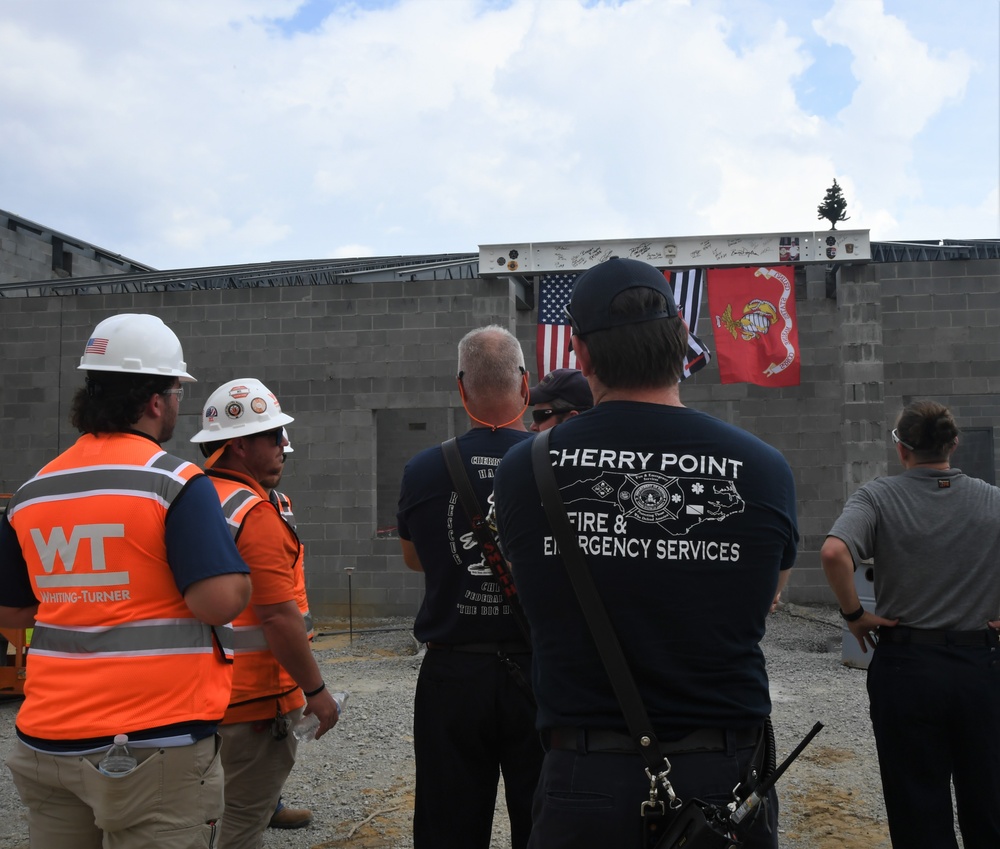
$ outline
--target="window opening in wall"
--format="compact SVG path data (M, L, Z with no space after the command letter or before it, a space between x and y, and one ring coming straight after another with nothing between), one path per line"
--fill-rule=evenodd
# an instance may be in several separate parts
M376 538L390 538L398 536L396 528L396 514L403 470L408 460L421 451L447 439L450 435L449 419L451 412L448 408L432 409L410 409L384 409L375 411L376 423L376 526L373 533Z
M972 428L960 428L959 444L951 459L951 466L960 470L971 477L976 477L992 485L996 485L996 472L994 450L994 435L992 427Z

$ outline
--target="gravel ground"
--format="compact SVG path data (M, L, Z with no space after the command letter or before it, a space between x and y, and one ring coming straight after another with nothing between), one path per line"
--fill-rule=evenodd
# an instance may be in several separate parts
M269 849L331 849L341 847L406 849L413 846L410 831L414 767L412 749L412 698L422 655L411 634L409 619L359 623L348 636L346 623L327 623L314 647L331 688L351 692L340 724L323 739L299 746L299 759L284 789L287 804L312 808L315 823L299 831L268 831L263 845ZM889 849L875 749L868 718L864 671L841 663L842 627L835 607L785 605L770 617L764 648L768 659L779 762L784 758L819 720L825 726L779 781L781 848L788 849ZM27 825L8 771L0 767L0 849L27 849ZM5 757L13 745L17 700L0 702L0 753ZM502 808L497 815L493 849L510 849Z

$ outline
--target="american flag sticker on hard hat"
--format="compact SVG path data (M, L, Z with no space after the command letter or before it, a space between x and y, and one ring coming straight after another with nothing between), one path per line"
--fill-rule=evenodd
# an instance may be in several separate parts
M85 354L97 354L102 355L106 354L106 350L108 345L108 338L91 337L88 341L85 350Z

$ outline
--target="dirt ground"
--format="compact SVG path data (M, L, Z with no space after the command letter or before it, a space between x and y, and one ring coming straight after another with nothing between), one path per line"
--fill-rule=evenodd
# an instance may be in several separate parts
M293 807L306 806L314 811L314 823L308 828L291 831L268 830L264 849L406 849L412 847L411 824L413 803L412 698L421 658L407 622L381 620L374 623L352 623L324 623L314 648L331 688L351 692L341 723L322 740L300 746L298 761L285 786L285 801ZM863 670L845 668L840 661L839 635L826 611L801 615L780 610L764 647L771 670L774 716L779 762L794 748L818 719L825 727L777 782L781 810L779 843L782 849L890 849L867 710ZM0 849L28 849L26 824L6 768L0 770ZM0 755L6 756L14 742L13 727L17 703L0 702ZM496 816L492 849L510 849L507 820L501 803Z
M788 611L778 614L793 632L765 647L770 657L781 658L780 669L795 669L796 681L782 680L780 671L773 685L779 762L790 752L828 707L830 693L847 694L847 708L840 704L836 710L855 714L851 721L829 721L778 782L781 815L779 844L784 849L890 849L874 750L867 718L863 670L845 668L840 661L839 633L824 610L818 618L792 616ZM394 762L391 777L366 763L368 779L358 783L356 794L361 804L352 817L342 819L324 836L268 833L265 846L304 849L333 849L343 847L378 849L412 847L413 757L395 744L413 745L407 726L404 740L397 740L380 752ZM419 658L416 654L407 675L400 675L399 663L418 648L407 633L355 636L351 647L342 634L323 638L316 647L325 661L345 671L360 661L369 682L378 677L404 689L404 705L412 695ZM501 803L497 810L492 849L510 849L506 817ZM307 786L301 795L315 809L315 797ZM369 661L377 656L384 661L380 675ZM367 733L360 725L352 733L364 739ZM344 721L364 719L350 714L351 702ZM295 793L293 772L288 791ZM804 686L797 680L800 674L808 681ZM343 788L362 776L353 775Z

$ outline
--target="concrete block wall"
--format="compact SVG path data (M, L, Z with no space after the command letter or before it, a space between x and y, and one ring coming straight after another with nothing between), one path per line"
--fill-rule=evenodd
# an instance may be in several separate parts
M225 380L253 376L265 381L296 421L289 429L295 449L281 486L292 498L306 553L311 607L318 617L346 616L348 609L347 567L351 567L351 606L355 616L413 616L422 596L422 578L404 567L393 528L399 477L407 457L468 427L455 387L457 341L470 328L496 322L517 333L533 370L536 311L517 311L511 284L503 280L462 280L160 293L0 299L0 356L0 491L10 492L76 437L67 423L70 400L82 377L76 369L87 336L100 319L117 312L150 312L161 316L181 337L190 371L200 380L187 393L171 451L195 462L200 458L188 440L199 428L200 408L210 392ZM841 268L836 300L826 297L822 268L803 269L795 281L803 384L783 389L720 384L716 362L682 385L682 401L753 432L786 454L795 473L802 539L787 598L798 602L832 600L819 565L818 550L848 493L873 476L897 471L888 433L902 404L914 397L932 397L951 405L962 426L992 428L996 456L1000 457L995 424L1000 413L1000 340L1000 262L982 260L935 263L872 264ZM714 337L705 308L697 333L714 348Z
M1000 372L1000 260L952 261L870 265L869 278L878 286L882 323L884 358L884 420L881 434L890 474L898 470L889 432L901 407L913 399L930 398L950 406L961 428L992 428L995 457L1000 454ZM860 269L855 269L847 283L849 291L867 285L856 278Z
M51 244L23 231L13 231L9 229L0 229L0 283L19 282L53 278L52 261L52 248Z
M0 211L0 284L50 280L60 278L100 276L124 273L134 269L130 261L117 258L90 245L73 241Z
M0 348L5 366L0 382L0 491L11 492L78 436L68 425L70 401L83 376L76 370L85 341L98 321L118 312L147 312L160 316L180 337L190 372L200 381L187 388L174 438L166 449L196 463L201 457L188 439L200 428L200 410L211 391L223 382L240 377L258 377L277 395L285 410L297 420L289 428L294 448L281 487L291 496L300 534L306 546L310 604L319 617L348 614L348 579L343 567L352 566L351 597L354 616L413 615L422 597L422 576L404 568L393 528L379 525L378 516L394 517L403 462L415 452L467 427L455 386L458 340L471 328L491 323L516 329L514 302L507 282L459 280L240 290L0 299ZM430 425L414 432L377 428L380 415L390 411L404 426L408 416ZM394 458L388 469L378 469L378 456ZM402 440L404 447L393 452L393 443Z

